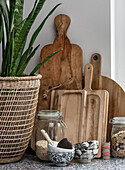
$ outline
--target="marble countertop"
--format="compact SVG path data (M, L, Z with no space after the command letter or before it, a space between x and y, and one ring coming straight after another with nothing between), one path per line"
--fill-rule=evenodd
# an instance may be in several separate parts
M95 159L91 161L93 162L86 164L80 164L73 161L66 167L57 167L52 164L53 163L48 163L40 161L35 155L27 154L25 154L23 158L18 162L14 163L0 165L0 170L43 170L41 169L46 170L47 168L47 170L51 169L52 170L54 169L59 170L125 170L125 159L112 158L109 160Z

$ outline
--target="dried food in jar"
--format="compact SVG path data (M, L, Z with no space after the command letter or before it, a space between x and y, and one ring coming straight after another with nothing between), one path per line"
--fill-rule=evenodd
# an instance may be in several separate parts
M36 142L36 154L38 158L42 160L49 161L48 155L47 152L47 141L45 140L40 140Z
M125 157L125 131L119 131L119 132L113 135L112 136L112 140L111 138L112 142L111 148L112 154L115 158L116 157Z

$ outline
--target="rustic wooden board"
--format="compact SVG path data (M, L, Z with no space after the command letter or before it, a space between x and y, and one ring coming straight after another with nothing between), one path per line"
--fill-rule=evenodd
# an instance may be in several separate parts
M105 142L106 140L106 132L107 122L108 104L108 92L104 90L92 90L91 88L93 71L93 67L91 64L87 64L85 67L85 73L84 71L85 77L85 85L84 90L88 91L87 92L87 96L86 113L85 125L83 126L87 127L84 129L85 137L84 141L93 140L98 140L99 142L99 151L97 157L97 158L101 157L101 148L102 142Z
M91 59L91 63L93 66L94 71L93 73L93 77L92 88L95 90L99 89L106 90L109 92L109 101L108 118L108 122L109 122L110 119L114 117L125 117L125 92L120 85L116 83L116 82L109 78L104 76L101 76L101 55L97 53L96 53L92 55ZM111 139L111 125L108 123L107 134L107 141L110 141Z
M43 97L43 95L45 91L52 87L54 87L58 85L58 84L62 84L61 85L59 89L66 89L73 90L78 89L78 90L82 89L82 50L79 46L75 44L71 44L66 34L68 28L70 24L70 19L67 15L61 14L57 16L56 15L54 22L56 27L57 33L57 35L53 43L54 44L45 45L41 51L40 62L42 62L47 56L56 51L60 49L64 49L62 51L57 54L44 64L40 69L40 74L42 75L40 91L39 93L38 108L37 110L48 110L50 106L50 92L45 100ZM33 133L31 141L31 147L34 151L35 149L35 127L37 123L37 120L35 120L35 124Z
M80 129L81 131L81 123L84 123L80 120L82 120L84 115L86 114L82 113L85 111L82 109L86 107L86 100L87 92L84 90L54 90L53 92L52 90L51 101L51 107L52 111L54 109L60 110L63 113L64 119L65 124L66 122L67 128L64 129L64 137L68 138L73 144L80 142L84 141L83 140L81 137L81 135L84 136L82 135ZM84 125L82 127L83 127Z

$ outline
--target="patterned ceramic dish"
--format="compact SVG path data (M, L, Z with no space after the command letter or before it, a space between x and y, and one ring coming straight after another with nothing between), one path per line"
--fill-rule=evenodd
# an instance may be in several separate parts
M98 153L99 147L99 142L96 140L92 140L94 141L89 141L75 144L74 146L75 148L75 154L74 158L79 162L82 163L87 163L91 162L92 159L95 158Z
M57 147L58 142L54 142L54 146L53 146L50 144L48 144L48 156L51 161L57 166L66 166L68 162L70 162L74 157L75 152L74 150L76 149L72 148L74 149L65 149Z

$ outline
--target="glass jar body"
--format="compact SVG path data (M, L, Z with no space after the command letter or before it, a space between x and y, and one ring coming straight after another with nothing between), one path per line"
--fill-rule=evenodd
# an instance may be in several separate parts
M44 129L48 134L51 139L51 140L55 141L59 141L64 138L63 127L61 123L62 117L61 115L60 117L60 112L57 113L59 114L56 114L55 113L55 112L56 111L51 111L51 114L49 110L46 114L45 112L46 116L46 117L41 114L39 114L38 118L37 116L38 122L36 128L36 154L38 158L45 161L49 161L49 159L47 153L47 142L43 135L42 136L41 130ZM52 117L52 113L55 114L55 115L54 117L53 115Z
M112 124L111 139L111 150L112 156L116 157L125 158L125 126L124 124L120 125L122 124L114 124L113 126Z

